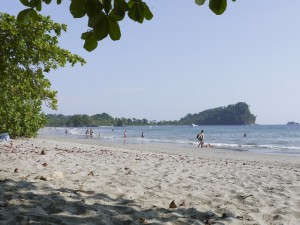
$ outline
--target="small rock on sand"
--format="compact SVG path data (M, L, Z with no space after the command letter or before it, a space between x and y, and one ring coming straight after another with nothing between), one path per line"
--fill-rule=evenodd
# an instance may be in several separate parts
M177 204L176 206L174 199L170 204L169 208L177 208Z
M51 178L55 180L60 180L64 178L64 176L62 172L56 171L55 172L51 174Z

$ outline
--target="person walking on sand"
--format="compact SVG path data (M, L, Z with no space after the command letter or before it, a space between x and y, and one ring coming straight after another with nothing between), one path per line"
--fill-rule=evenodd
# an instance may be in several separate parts
M202 149L203 148L204 142L204 132L202 129L201 131L197 136L197 137L199 141L199 142L198 149L200 145Z

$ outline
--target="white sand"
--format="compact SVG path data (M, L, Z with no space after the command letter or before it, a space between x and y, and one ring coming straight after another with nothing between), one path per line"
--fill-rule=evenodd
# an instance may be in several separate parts
M90 140L75 140L58 141L42 139L32 139L30 140L13 140L12 145L0 143L0 224L6 225L25 224L179 224L263 224L272 225L285 224L300 225L300 157L253 154L245 152L234 152L216 149L181 148L172 146L105 144ZM168 208L173 199L178 208ZM40 154L43 149L46 155Z

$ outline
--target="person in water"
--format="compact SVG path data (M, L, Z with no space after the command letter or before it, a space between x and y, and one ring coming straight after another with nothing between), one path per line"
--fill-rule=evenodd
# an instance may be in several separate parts
M197 136L197 137L199 141L199 142L198 149L200 145L202 149L203 148L204 142L204 132L202 129L201 131Z
M92 129L90 129L90 134L91 140L93 137L93 133L94 133Z

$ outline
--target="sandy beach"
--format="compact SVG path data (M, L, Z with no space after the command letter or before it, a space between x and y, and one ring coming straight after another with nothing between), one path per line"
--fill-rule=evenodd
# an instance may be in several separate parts
M264 224L271 225L288 224L295 225L300 224L300 156L268 155L231 151L212 148L208 149L188 149L173 146L155 145L135 145L100 143L92 140L71 140L67 139L51 140L37 138L25 140L12 140L11 144L5 143L0 143L0 224L6 225L25 224L174 224L237 224L244 225Z

